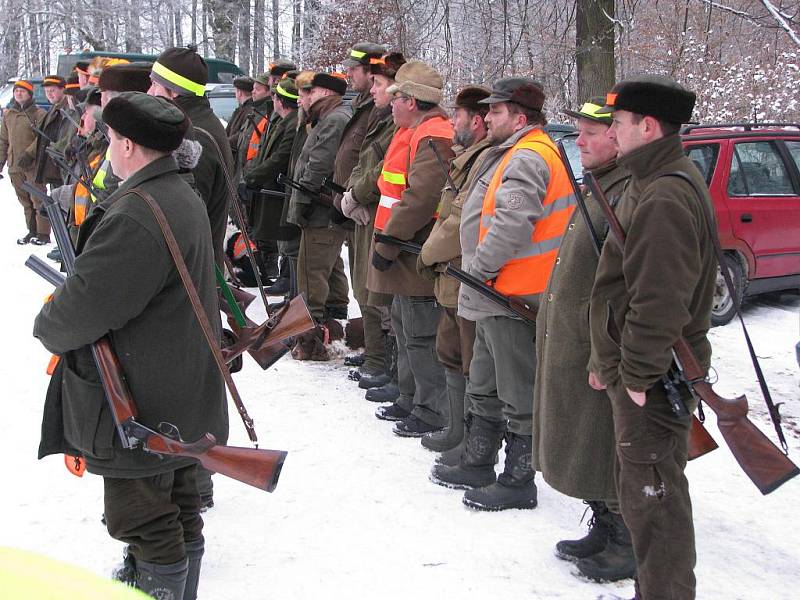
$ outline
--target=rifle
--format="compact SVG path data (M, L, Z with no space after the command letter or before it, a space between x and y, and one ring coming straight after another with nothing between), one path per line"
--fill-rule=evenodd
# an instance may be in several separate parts
M90 179L89 175L88 166L80 158L76 157L76 162L80 162L79 166L83 174L75 174L69 164L66 160L66 156L61 152L53 148L49 147L45 149L46 153L60 169L64 171L77 182L83 185L89 193L96 197L99 191Z
M322 187L329 190L333 193L343 195L347 190L345 187L338 184L333 181L332 176L326 176L322 182Z
M448 184L456 197L460 192L460 188L456 185L451 176L448 167L442 158L432 138L429 138L427 142L447 180Z
M593 243L593 247L598 258L599 258L602 249L602 245L599 237L593 225L585 202L564 146L562 138L556 142L562 162L564 165L574 193L583 219L587 227Z
M276 487L287 452L283 451L218 445L213 435L208 433L195 442L186 442L181 439L179 430L171 423L161 423L156 431L137 421L137 408L123 375L121 366L108 337L104 336L91 345L91 352L95 361L121 444L126 449L139 448L158 455L191 458L198 461L204 468L272 493ZM68 276L74 274L75 254L65 224L58 217L58 205L52 198L44 194L39 194L46 198L44 205L52 224L52 229L63 258L63 265ZM34 255L24 263L52 283L63 282L63 275Z
M279 184L301 192L311 197L316 202L324 206L331 207L333 206L333 202L330 196L323 196L310 190L295 180L282 173L279 173L276 180L278 184ZM332 190L331 186L326 186L324 180L322 186Z
M527 303L519 297L504 295L486 283L447 262L445 273L489 299L520 318L529 325L536 325L536 311ZM406 241L375 231L374 236L375 241L396 246L408 253L419 255L421 251L422 245L415 242Z
M59 110L62 116L70 122L76 129L80 129L80 124L64 107L60 107Z
M720 397L714 391L687 340L681 336L673 347L676 365L693 396L705 402L717 415L719 429L728 446L742 469L764 495L773 491L800 473L796 465L782 452L747 418L748 402L744 395L731 399ZM613 239L623 249L626 235L595 178L588 171L584 176L584 181L600 205L608 221Z

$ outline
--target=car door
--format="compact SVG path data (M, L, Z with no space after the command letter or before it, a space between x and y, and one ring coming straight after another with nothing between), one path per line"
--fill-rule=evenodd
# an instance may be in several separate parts
M727 185L728 201L733 235L743 241L752 249L755 260L755 271L749 274L750 279L782 276L800 273L800 193L795 167L781 141L763 139L757 140L748 139L735 141L733 148Z

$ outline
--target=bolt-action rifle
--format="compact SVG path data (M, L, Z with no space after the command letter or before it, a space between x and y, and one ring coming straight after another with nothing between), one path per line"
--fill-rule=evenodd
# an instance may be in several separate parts
M742 469L763 494L768 494L800 473L796 465L779 449L747 418L748 402L744 395L731 399L723 398L716 394L689 343L684 337L680 337L672 348L676 365L693 396L703 401L715 412L719 429L731 451ZM611 236L620 247L624 247L626 234L606 198L596 179L589 171L584 176L584 182L599 203L609 223ZM707 225L713 238L715 233L707 220Z
M275 490L287 451L225 446L217 444L213 434L207 433L197 441L187 442L181 439L179 429L171 423L160 423L157 431L137 421L137 408L109 338L105 336L91 344L91 351L98 370L110 411L122 446L127 449L141 448L157 455L191 458L199 462L207 469L269 492ZM62 254L63 265L68 276L74 274L75 254L64 222L59 215L57 201L31 186L27 190L43 200L59 248ZM24 264L55 285L63 283L64 276L35 256L31 256Z
M527 303L519 297L507 296L501 293L481 280L458 268L447 262L445 274L466 285L480 294L514 314L530 325L535 325L536 319L536 311ZM415 242L405 241L376 231L374 237L375 241L396 246L408 253L419 255L421 251L421 245Z

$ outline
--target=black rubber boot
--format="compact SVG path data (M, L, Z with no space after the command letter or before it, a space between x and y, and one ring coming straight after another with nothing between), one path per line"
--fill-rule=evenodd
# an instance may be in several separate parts
M609 512L604 502L600 501L585 501L592 513L588 523L589 530L586 536L577 540L563 540L556 543L556 556L565 560L576 561L602 552L605 548L610 535L611 529L607 516Z
M596 581L616 581L633 577L636 572L636 563L633 551L630 533L621 515L609 511L606 516L609 532L609 537L604 549L600 553L581 559L576 563L579 571L585 576Z
M373 376L364 374L359 378L359 387L362 389L370 389L384 386L392 382L396 382L397 362L397 343L395 335L385 335L385 359L384 372L378 374Z
M133 556L129 551L129 546L126 545L123 550L123 562L114 568L112 572L111 578L124 584L132 587L136 587L136 579L137 575L135 558Z
M137 581L136 587L154 598L161 600L183 600L188 572L188 558L182 560L168 565L160 565L139 560L136 561Z
M448 466L441 464L435 464L430 475L430 480L436 484L455 489L467 489L478 488L492 484L496 479L494 468L505 429L505 423L501 421L494 421L473 414L465 438L465 447L456 466Z
M462 502L468 507L478 510L491 511L497 511L511 509L534 509L537 505L537 489L534 481L535 473L531 466L532 437L508 432L506 439L506 453L505 468L495 482L479 489L473 489L465 492Z
M450 412L449 422L442 431L423 435L421 442L422 446L436 452L442 452L452 449L460 444L464 436L464 395L466 387L466 379L460 372L445 368L445 375Z
M383 386L369 389L365 395L365 399L372 402L384 403L387 402L393 402L399 398L400 394L398 385L394 382L390 382Z
M201 568L202 559L204 552L204 540L201 539L197 541L188 543L185 545L188 563L188 571L186 579L186 583L182 600L196 600Z

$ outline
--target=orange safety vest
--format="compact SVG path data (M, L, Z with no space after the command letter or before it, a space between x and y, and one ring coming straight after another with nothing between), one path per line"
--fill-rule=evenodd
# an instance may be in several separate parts
M267 117L261 119L254 129L251 135L246 155L246 163L256 157L261 138L262 138L268 122L268 118Z
M75 225L80 226L86 218L90 204L93 200L90 193L82 183L77 182L74 193L74 209ZM89 164L90 169L93 170L97 167L104 155L98 154Z
M391 216L392 209L401 199L402 193L407 187L408 172L416 154L420 141L425 138L432 137L444 138L451 141L454 134L452 126L449 120L443 117L433 117L424 121L414 129L400 128L394 135L384 158L382 170L376 183L381 194L375 220L375 230L383 231ZM431 218L436 219L439 213L433 213Z
M543 214L534 225L530 245L520 251L517 257L510 260L501 268L496 278L490 283L498 292L513 296L532 296L543 293L554 265L564 232L574 210L576 202L572 187L556 146L542 129L537 128L527 134L508 150L495 171L484 196L479 231L479 243L492 227L495 210L495 195L502 182L504 170L515 153L523 149L533 150L545 160L549 171L549 181L543 201Z

